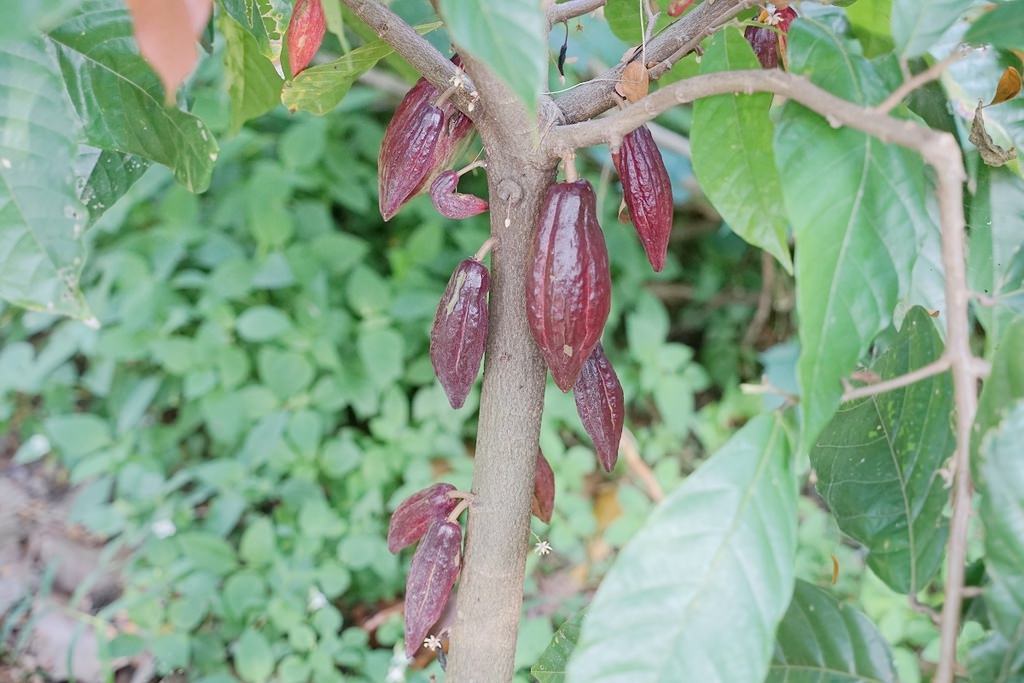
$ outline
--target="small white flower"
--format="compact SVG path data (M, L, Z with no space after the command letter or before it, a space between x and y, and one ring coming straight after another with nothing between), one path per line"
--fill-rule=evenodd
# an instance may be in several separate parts
M552 552L552 547L550 543L546 540L540 540L535 544L534 548L534 552L539 556L544 556Z
M309 591L308 604L308 610L312 612L320 609L327 605L327 599L325 595L315 587L311 587Z
M153 523L151 529L155 536L160 539L168 538L176 533L176 527L174 523L168 519L162 519Z
M432 651L437 651L442 647L442 643L440 639L435 635L430 634L425 640L423 644L427 648Z

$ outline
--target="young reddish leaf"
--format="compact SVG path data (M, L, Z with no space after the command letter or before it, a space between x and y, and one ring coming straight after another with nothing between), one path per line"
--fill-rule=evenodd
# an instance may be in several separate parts
M672 17L678 17L692 4L693 0L670 0L667 10L667 14Z
M457 187L459 176L455 171L447 170L440 174L431 185L430 193L433 204L437 211L443 216L454 219L462 219L474 216L484 212L488 209L488 201L470 194L457 193Z
M526 295L528 319L532 333L557 385L565 392L572 388L584 363L599 340L609 312L611 287L606 246L597 217L596 198L589 182L581 180L550 185L541 207L538 226L535 232Z
M173 104L177 90L196 65L198 57L196 43L209 18L213 0L126 0L132 16L135 38L142 55L158 74L164 87L166 103Z
M430 82L421 78L403 99L389 123L380 147L378 163L379 208L383 219L390 220L405 203L423 189L434 175L446 166L474 126L449 100L436 107L434 103L441 95ZM452 60L457 66L462 64L456 55Z
M647 126L641 126L623 137L620 148L612 153L614 164L622 182L625 203L649 261L655 271L661 271L664 265L673 221L673 203L670 179L659 150Z
M320 47L326 32L326 21L324 11L320 0L296 0L287 30L287 45L290 70L293 77L306 68Z
M406 583L405 608L405 634L406 654L410 657L418 650L429 631L442 614L460 570L462 531L457 523L442 519L433 522L420 542L413 557Z
M430 356L435 373L443 387L453 408L461 408L478 373L486 345L488 326L488 305L489 275L485 266L474 259L466 259L459 264L453 273L437 308L430 338Z
M549 523L553 512L555 493L555 483L553 471L539 448L537 454L533 494L531 504L531 513L544 523Z
M395 553L420 539L433 521L444 518L454 510L458 501L448 496L449 492L454 491L455 487L447 483L438 483L415 493L401 503L391 516L387 539L389 552Z
M618 449L623 429L624 419L624 398L622 388L614 369L604 353L602 346L598 344L584 365L574 388L574 395L578 413L585 429L593 442L601 464L609 472L614 468L618 455Z

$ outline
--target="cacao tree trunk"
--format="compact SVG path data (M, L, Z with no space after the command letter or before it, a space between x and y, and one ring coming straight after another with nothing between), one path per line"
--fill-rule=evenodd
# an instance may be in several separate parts
M464 561L458 592L448 668L448 681L455 683L498 683L512 679L517 631L521 608L526 555L529 548L530 506L545 385L546 370L528 327L525 304L525 283L532 233L541 200L554 170L550 164L529 156L529 136L524 140L507 140L504 148L486 139L492 236L496 239L491 258L490 330L486 353L472 490L476 496L470 508Z

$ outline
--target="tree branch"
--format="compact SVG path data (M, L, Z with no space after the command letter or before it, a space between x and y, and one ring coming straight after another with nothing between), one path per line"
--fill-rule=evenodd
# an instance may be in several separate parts
M940 77L943 72L953 63L963 57L968 52L964 46L954 50L946 57L925 70L907 79L880 104L875 108L882 113L887 113L897 106L910 94L915 90Z
M568 0L553 5L547 9L547 17L549 28L557 24L589 13L605 5L607 0Z
M947 330L945 361L952 373L956 414L956 448L951 466L955 477L946 584L940 635L940 657L935 683L953 683L956 667L956 643L959 629L972 489L969 464L970 429L976 412L979 365L970 348L969 295L965 270L965 221L963 209L963 183L966 178L960 149L954 137L908 120L894 118L877 109L860 106L832 95L801 77L774 70L724 72L691 78L672 84L603 119L557 127L547 136L547 152L553 156L567 149L617 141L621 136L676 104L718 94L768 91L787 97L824 116L833 127L843 125L868 133L887 143L894 143L918 152L935 173L940 216L942 258L945 275L945 295ZM926 366L928 372L939 369Z
M717 0L713 2L704 2L668 27L648 43L646 50L652 78L657 79L677 61L696 48L702 40L740 12L756 4L755 0ZM578 87L566 92L556 100L565 122L573 123L589 119L618 104L619 98L614 92L614 87L625 64L619 64Z
M849 389L842 395L842 401L847 402L892 391L947 371L950 367L950 360L944 355L934 361L912 371L887 380L864 386Z
M475 88L470 79L447 58L402 19L388 8L373 0L341 0L344 4L365 23L375 31L379 38L389 45L438 89L444 91L461 77L464 86L451 96L451 100L461 110L475 120Z

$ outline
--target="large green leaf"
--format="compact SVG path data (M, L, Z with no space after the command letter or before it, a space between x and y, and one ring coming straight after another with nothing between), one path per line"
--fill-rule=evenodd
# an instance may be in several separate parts
M940 567L949 526L942 514L947 495L938 472L953 450L954 441L949 418L952 408L952 383L947 373L892 391L845 404L824 430L809 456L817 475L817 487L843 532L868 547L868 564L883 581L899 592L915 594L924 588ZM934 322L922 308L911 309L896 340L871 367L882 379L902 375L937 359L944 349Z
M894 683L898 680L889 648L884 638L866 616L848 605L840 603L827 591L801 580L796 580L792 602L777 630L775 651L766 683Z
M1002 421L1008 408L1024 397L1024 317L1017 317L1007 327L996 343L990 375L986 378L980 397L972 434L972 461L976 467L979 463L979 449L988 432Z
M342 99L357 79L384 58L394 51L386 42L377 39L349 52L337 60L305 69L292 80L285 83L281 95L281 100L290 111L307 111L322 116L332 110ZM435 22L415 27L419 33L425 34L439 27L441 23Z
M549 644L541 656L531 669L530 673L540 683L564 683L568 662L579 638L584 612L580 611L565 621L559 628L552 638Z
M222 14L218 23L226 40L225 59L225 69L231 108L230 119L230 129L236 133L246 121L264 114L279 103L283 80L271 62L262 52L256 38L231 16Z
M844 9L849 20L854 34L862 45L865 56L874 57L892 51L893 45L891 26L892 0L859 0Z
M893 0L892 15L892 34L897 50L905 57L915 57L925 53L940 40L943 34L972 3L968 0Z
M251 35L262 53L269 58L274 56L258 0L219 0L219 3L227 14L233 18L239 25Z
M641 16L641 3L636 0L607 0L603 12L606 20L613 33L620 39L630 45L640 45L647 30L646 16ZM655 30L659 31L673 20L665 11L667 4L667 0L661 0L656 3L662 11L659 12ZM650 0L642 0L646 3Z
M545 80L547 75L548 53L545 31L546 19L539 0L521 0L517 2L495 2L491 0L440 0L440 10L453 41L457 46L488 65L498 77L505 81L531 111L536 109L539 92L546 89Z
M111 0L86 0L78 13L48 34L56 47L67 90L83 124L88 144L102 149L138 155L169 167L181 183L194 192L201 192L207 188L219 148L211 132L201 120L184 111L164 106L162 87L158 78L139 54L132 32L131 18L121 3Z
M1015 314L1024 313L1024 250L1022 246L1021 227L1024 223L1024 180L1007 170L980 165L978 172L977 185L971 204L970 218L968 276L971 289L990 297L995 305L977 306L975 310L979 320L985 328L988 340L999 340L1003 330Z
M56 65L38 37L30 40L0 42L0 297L18 305L82 317L90 315L78 289L83 253L80 237L86 225L87 213L78 198L71 170L75 159L77 125L62 87Z
M988 43L1000 48L1009 49L1024 49L1024 0L1012 0L996 6L979 17L970 28L965 37L968 42L979 44Z
M0 41L7 40L25 39L58 23L73 10L80 0L18 0L4 3L4 11L3 22L0 22Z
M769 252L791 273L793 268L787 238L788 223L782 200L782 188L772 149L773 128L769 115L772 97L769 93L716 96L699 100L694 105L691 142L693 168L702 189L732 229L748 242ZM727 29L717 33L710 42L701 63L701 74L730 70L759 68L759 64L749 44L738 30Z
M705 683L763 680L768 668L776 628L790 600L794 578L797 493L786 432L780 418L763 415L751 421L659 506L622 552L601 585L584 618L581 636L570 662L567 681L594 683L676 683L684 680Z
M929 189L923 162L915 154L846 127L834 128L823 118L791 101L785 106L776 128L775 146L787 211L796 236L796 272L801 354L798 370L801 388L802 448L807 450L838 407L842 391L841 380L851 372L878 332L888 327L901 292L908 291L919 239L936 232L928 211ZM810 77L815 83L841 97L863 105L874 105L886 96L889 88L873 66L819 20L800 19L791 26L789 48L791 72Z
M1024 678L1024 460L1021 456L1021 444L1024 439L1024 401L1018 401L1006 414L1001 423L984 438L981 449L983 453L977 485L981 498L980 517L985 529L985 563L989 582L985 589L985 603L997 636L995 652L988 651L985 659L995 659L1000 663L994 669L995 676L986 680L998 683Z
M105 211L115 204L150 167L150 161L137 156L113 151L88 148L86 152L79 153L79 164L87 160L88 172L81 174L87 178L80 197L89 210L89 226L96 222Z

